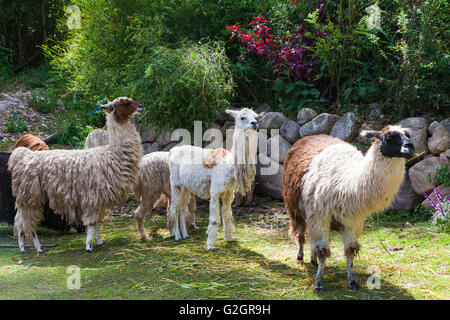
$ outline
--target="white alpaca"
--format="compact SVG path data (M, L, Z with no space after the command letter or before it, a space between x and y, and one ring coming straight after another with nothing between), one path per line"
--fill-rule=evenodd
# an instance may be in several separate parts
M209 223L207 231L208 237L206 246L208 250L216 250L217 233L220 222L220 212L222 216L223 226L226 241L234 241L232 234L233 230L231 205L234 198L234 191L237 190L244 195L250 192L255 175L256 156L258 137L257 133L258 123L256 119L258 115L253 110L245 108L239 111L229 110L225 111L235 118L235 127L231 152L224 149L204 149L188 145L173 148L170 152L169 157L170 178L172 195L169 221L173 221L173 225L168 225L176 240L185 239L189 237L187 233L185 219L187 212L187 205L192 193L203 199L210 199L210 212Z

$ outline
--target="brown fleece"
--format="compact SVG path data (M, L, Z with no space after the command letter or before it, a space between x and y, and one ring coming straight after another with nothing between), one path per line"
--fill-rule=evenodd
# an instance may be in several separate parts
M211 151L208 156L204 159L203 160L202 164L204 168L210 169L217 165L217 164L230 152L222 148L218 148Z
M304 243L304 234L306 230L306 222L305 213L299 208L299 204L302 194L302 179L307 170L309 164L313 157L321 152L327 147L334 144L343 143L348 143L337 138L322 134L318 135L308 136L298 140L288 152L285 158L284 164L283 181L283 196L287 211L290 217L290 231L291 237L299 242Z
M30 134L26 134L19 138L15 144L13 148L14 149L18 148L19 147L24 147L28 148L33 151L36 151L49 150L49 148L46 143L37 137Z

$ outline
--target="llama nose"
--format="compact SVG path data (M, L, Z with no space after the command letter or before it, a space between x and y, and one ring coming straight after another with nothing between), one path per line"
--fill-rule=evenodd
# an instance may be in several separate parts
M137 110L138 112L142 112L144 110L144 106L141 104L139 104L139 106Z
M251 124L254 129L258 129L258 122L256 121L252 121Z
M407 153L413 153L415 150L414 145L411 143L406 143L403 147L402 149L405 150L402 152Z

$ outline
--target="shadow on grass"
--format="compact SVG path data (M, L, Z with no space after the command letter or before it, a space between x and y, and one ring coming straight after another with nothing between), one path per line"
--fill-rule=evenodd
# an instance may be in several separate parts
M312 293L316 269L309 264L296 267L268 258L262 254L244 247L239 242L232 242L219 246L219 251L211 252L205 250L206 234L206 222L199 223L200 229L190 231L191 239L183 241L175 241L170 237L158 234L158 229L165 228L165 218L145 229L150 232L150 240L141 241L132 221L115 221L105 229L107 243L92 254L84 252L84 236L73 232L62 236L58 233L44 229L39 229L39 236L47 242L58 243L58 248L53 248L46 254L37 256L34 252L22 254L10 251L0 252L0 260L13 262L11 257L21 255L26 266L51 267L77 265L97 275L87 287L91 290L95 290L98 298L105 298L101 290L106 287L110 290L116 286L117 298L140 298L193 299L227 298L234 299L405 299L415 299L407 291L388 282L382 281L380 290L367 290L365 283L370 274L358 271L357 264L355 276L362 288L359 292L355 293L346 288L346 269L328 263L325 268L324 279L325 292L318 294ZM0 243L12 242L12 227L0 227ZM25 273L16 276L16 283L30 281L30 276ZM88 297L82 295L75 298Z

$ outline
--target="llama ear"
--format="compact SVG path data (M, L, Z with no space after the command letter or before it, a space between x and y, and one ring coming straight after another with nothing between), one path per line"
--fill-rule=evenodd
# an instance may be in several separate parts
M226 111L227 115L228 114L235 118L238 116L240 111L228 109Z
M374 138L379 138L381 133L380 131L370 130L362 130L360 133L360 137L365 138L371 139Z
M110 111L114 109L115 105L115 103L113 102L109 102L109 103L98 106L102 109L107 109L105 110Z

